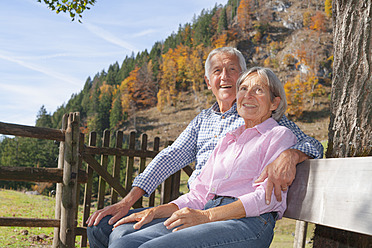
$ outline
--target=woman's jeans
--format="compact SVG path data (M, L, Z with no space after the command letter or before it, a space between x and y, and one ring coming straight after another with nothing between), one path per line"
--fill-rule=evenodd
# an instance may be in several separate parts
M272 241L276 219L276 214L271 213L267 213L260 216L207 223L186 228L173 233L172 230L166 229L163 223L166 219L157 219L137 230L133 229L133 223L125 224L118 227L112 231L112 226L108 225L107 223L111 216L107 216L96 226L88 228L88 236L90 247L108 247L112 248L125 247L137 247L146 248L165 247L170 248L177 247L243 247L245 248L250 247L254 248L265 247L269 247ZM223 197L216 197L208 202L203 209L207 209L228 204L237 200L237 198ZM140 211L137 209L131 211L129 214Z

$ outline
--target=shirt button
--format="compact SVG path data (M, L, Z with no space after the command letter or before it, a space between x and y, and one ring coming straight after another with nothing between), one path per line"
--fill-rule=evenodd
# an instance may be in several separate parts
M222 119L225 119L225 116L222 116Z
M229 177L229 175L227 173L224 178L224 179L228 179Z
M214 135L215 138L217 138L217 135Z
M214 187L211 189L213 193L214 191L215 193L215 187Z

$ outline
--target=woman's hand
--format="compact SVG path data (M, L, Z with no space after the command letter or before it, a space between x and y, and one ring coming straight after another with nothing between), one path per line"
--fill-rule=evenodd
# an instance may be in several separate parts
M209 211L205 210L197 210L188 208L184 208L182 209L177 211L173 213L171 217L167 219L164 223L164 224L168 230L169 229L175 228L173 232L189 227L197 225L206 223L211 222L209 214Z
M154 218L156 209L154 208L150 208L152 209L147 209L143 211L136 213L134 213L129 216L123 218L114 224L113 229L123 224L133 222L138 222L133 225L134 230L135 229L140 229L143 225L148 223L152 221Z
M123 224L133 222L138 222L133 225L134 230L135 229L139 229L144 225L151 222L153 219L160 218L165 218L171 216L174 212L178 210L178 206L172 203L170 203L147 209L137 213L134 213L129 216L123 218L117 222L114 226L114 228L115 228Z

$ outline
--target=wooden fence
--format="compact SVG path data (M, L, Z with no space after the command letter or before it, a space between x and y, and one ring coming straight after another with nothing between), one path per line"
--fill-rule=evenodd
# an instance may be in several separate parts
M75 247L75 236L82 235L81 247L87 246L86 226L85 222L90 215L92 202L93 171L99 175L99 182L97 200L97 209L104 208L107 183L111 188L110 205L118 201L119 196L124 197L129 192L132 182L134 173L139 173L144 170L147 162L158 154L160 141L156 136L154 140L152 150L148 150L148 139L146 134L141 135L140 149L136 149L136 133L132 132L129 136L129 149L123 149L123 132L119 131L115 133L115 142L114 147L110 147L110 131L103 132L102 147L97 147L97 136L95 132L90 133L88 146L84 144L85 136L80 131L79 126L80 118L79 113L70 113L63 116L61 130L4 123L0 122L0 134L60 141L58 168L0 167L0 180L18 181L49 182L57 183L56 190L56 196L55 219L10 218L0 217L0 226L50 227L55 227L53 247ZM179 197L180 175L179 171L171 176L162 184L160 194L160 205ZM78 227L78 203L80 188L79 184L85 184L84 198L83 225ZM122 158L126 156L127 162L125 168L125 185L121 186L120 179ZM150 196L147 206L155 206L155 192ZM112 172L108 172L109 156L114 156ZM141 197L133 207L142 207L144 204ZM185 172L190 176L192 172L191 167L185 167ZM139 166L135 166L135 158L139 158ZM87 162L86 170L83 170L83 162ZM95 159L100 156L99 162Z

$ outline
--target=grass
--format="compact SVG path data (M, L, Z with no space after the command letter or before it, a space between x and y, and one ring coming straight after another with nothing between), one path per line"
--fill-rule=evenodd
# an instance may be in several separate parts
M4 190L0 189L0 217L13 217L36 218L54 218L54 210L55 202L54 198L37 195L27 195L21 192L9 190ZM22 227L0 227L0 247L44 247L52 244L54 228ZM46 235L43 240L33 241L33 239L37 240L37 236L41 236Z
M54 219L55 198L39 195L28 195L22 192L17 191L0 189L0 217L16 217L31 218ZM6 227L0 226L0 247L3 248L38 247L51 247L52 245L54 233L54 228L26 227ZM80 224L82 214L81 207L79 207ZM76 243L80 243L80 237L77 237Z
M49 197L38 195L27 195L21 192L9 190L0 189L0 216L5 217L43 218L54 218L55 199ZM5 248L18 247L51 247L53 239L53 228L40 228L36 227L32 228L28 227L0 227L0 247ZM275 230L274 239L270 248L282 248L293 247L295 227L295 221L293 220L284 218L284 219L278 221ZM181 175L181 191L187 192L186 181L187 183L187 176L184 174ZM314 227L314 225L309 225L307 237L307 248L311 247L310 241ZM80 205L79 210L79 225L81 225L82 208ZM76 243L78 248L80 237L78 237ZM37 237L42 237L43 239L37 240Z

